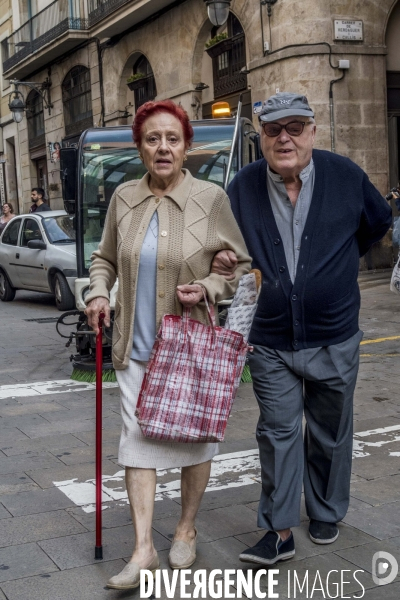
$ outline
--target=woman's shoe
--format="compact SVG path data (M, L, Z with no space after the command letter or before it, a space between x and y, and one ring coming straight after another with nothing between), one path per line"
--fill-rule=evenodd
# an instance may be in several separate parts
M190 567L195 562L196 558L196 552L197 530L195 527L195 536L193 540L189 543L181 541L173 541L171 547L169 555L169 564L172 569L186 569Z
M148 566L142 568L135 562L131 562L127 563L123 570L117 575L112 577L105 585L109 588L121 590L136 589L140 584L140 571L144 569L152 571L154 573L160 566L158 555L156 552L156 555L152 561Z

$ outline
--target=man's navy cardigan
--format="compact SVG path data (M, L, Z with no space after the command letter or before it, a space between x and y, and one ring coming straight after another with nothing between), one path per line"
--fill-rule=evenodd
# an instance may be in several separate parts
M262 272L263 282L257 311L250 337L250 343L281 350L293 350L337 344L357 333L360 296L357 280L360 256L364 255L372 244L380 240L390 227L392 217L389 205L369 180L365 172L349 159L326 151L314 150L315 182L311 204L301 241L301 248L294 285L290 279L283 246L273 213L267 189L267 162L262 159L246 166L235 177L227 190L233 210L253 261L253 266Z

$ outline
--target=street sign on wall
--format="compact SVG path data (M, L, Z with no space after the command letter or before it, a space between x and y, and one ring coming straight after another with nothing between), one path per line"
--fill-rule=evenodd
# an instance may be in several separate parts
M363 41L363 20L334 20L334 40Z

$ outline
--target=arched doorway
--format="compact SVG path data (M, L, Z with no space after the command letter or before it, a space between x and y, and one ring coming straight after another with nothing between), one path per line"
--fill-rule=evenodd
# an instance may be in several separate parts
M212 72L212 100L204 101L202 106L203 118L212 118L211 108L214 101L225 101L229 103L232 113L236 110L240 94L243 94L242 116L252 119L251 94L247 82L247 75L244 71L246 67L246 46L245 33L241 24L237 17L231 12L226 24L219 28L210 26L209 37L207 41L203 59L202 71L205 75L203 81L207 78L207 70L209 79Z
M90 71L86 66L79 65L72 68L65 77L62 84L62 96L64 112L65 133L66 137L79 135L86 129L93 127L92 105L91 92Z
M133 73L131 77L132 81L128 82L128 86L134 93L134 97L135 111L143 104L148 101L154 100L157 94L155 80L152 68L146 56L140 55L133 65Z

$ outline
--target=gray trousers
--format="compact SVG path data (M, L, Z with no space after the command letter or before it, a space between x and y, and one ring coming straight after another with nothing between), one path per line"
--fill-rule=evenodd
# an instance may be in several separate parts
M271 530L282 530L300 524L300 502L303 482L307 513L310 518L333 523L340 521L348 511L352 455L353 419L353 397L359 365L359 344L364 334L360 331L345 342L330 346L293 351L281 351L262 346L254 346L254 352L248 356L253 381L254 391L259 405L260 415L257 427L257 439L260 453L262 488L258 517L258 526ZM304 440L302 430L303 410L306 421Z

